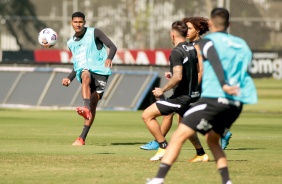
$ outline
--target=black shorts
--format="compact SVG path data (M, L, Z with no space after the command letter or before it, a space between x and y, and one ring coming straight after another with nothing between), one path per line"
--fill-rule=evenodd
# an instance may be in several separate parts
M224 137L229 130L231 126L235 121L238 117L242 110L243 106L241 102L237 101L230 100L225 98L200 98L198 102L184 114L184 117L181 122L194 130L199 132L204 135L211 130L212 130Z
M184 95L176 97L172 96L167 99L164 100L160 100L156 102L157 107L162 115L168 115L174 113L178 113L182 118L183 116L183 115L190 107L190 103L194 102L195 100L191 98L187 95Z
M90 86L91 90L91 94L95 91L99 94L100 98L101 99L104 93L104 91L106 87L108 79L109 76L107 75L101 75L94 73L93 73L89 71L91 75L91 82Z

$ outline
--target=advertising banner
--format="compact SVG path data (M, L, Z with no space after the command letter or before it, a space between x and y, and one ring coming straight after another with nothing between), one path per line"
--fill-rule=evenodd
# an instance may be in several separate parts
M71 52L67 50L45 49L38 49L40 50L28 51L3 51L2 56L2 62L5 63L71 63L72 57ZM248 68L249 73L252 77L257 78L272 77L276 79L282 79L282 51L275 51L271 52L265 51L253 51L253 58L251 63ZM115 57L113 61L114 64L141 65L169 65L169 61L170 49L146 50L126 50L118 50Z
M269 52L253 51L253 58L251 63L249 66L248 70L251 76L255 78L270 77L272 77L276 79L282 79L282 51L276 52Z

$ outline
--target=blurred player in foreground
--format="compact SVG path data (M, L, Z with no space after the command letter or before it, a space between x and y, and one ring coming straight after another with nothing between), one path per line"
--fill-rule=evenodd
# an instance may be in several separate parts
M200 36L206 32L209 31L208 23L208 19L201 17L187 17L189 18L184 18L183 20L187 25L188 26L188 30L187 39L189 39L189 42L195 45L201 40L201 38ZM231 139L232 133L229 131L228 131L225 136L220 139L222 150L226 149L229 143L230 137ZM202 75L202 71L200 71L199 74L199 79L201 82ZM197 51L199 55L200 52L201 51Z
M75 32L74 36L70 38L67 44L69 48L72 53L73 58L74 68L67 78L62 79L62 84L65 86L69 86L72 81L76 76L78 80L82 85L82 95L84 107L76 107L76 112L84 118L84 127L80 136L76 140L73 144L75 146L80 146L85 145L85 140L91 126L94 120L96 112L97 102L102 98L107 82L108 78L111 74L112 60L113 59L117 49L113 43L100 29L91 27L85 27L85 15L80 12L75 12L72 16L71 24ZM109 56L106 50L105 45L109 48Z
M204 70L202 82L202 94L200 100L190 109L185 113L182 121L174 133L163 157L157 175L153 179L147 182L147 184L162 184L172 164L176 161L183 143L197 131L205 135L207 142L216 162L218 170L222 179L222 184L232 184L229 175L226 156L219 143L219 139L224 136L229 130L231 126L238 117L242 110L243 104L252 104L257 102L257 96L256 89L252 80L247 71L247 67L252 58L252 53L245 41L240 38L227 34L226 31L229 25L229 12L223 8L216 8L211 11L210 28L212 33L206 36L203 40L198 43L202 53L202 58L198 58L204 60Z

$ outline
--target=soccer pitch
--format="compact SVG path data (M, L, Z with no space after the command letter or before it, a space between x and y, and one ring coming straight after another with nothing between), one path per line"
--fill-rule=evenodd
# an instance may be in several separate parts
M139 146L152 140L152 137L146 128L141 118L142 111L132 112L110 111L98 111L95 121L86 141L86 146L80 147L70 146L80 133L82 129L82 118L77 115L75 111L49 110L30 110L0 109L0 184L33 184L37 183L44 184L67 184L76 183L91 184L95 183L100 184L133 184L145 183L146 178L155 176L160 162L150 162L149 158L157 152L140 150ZM282 179L282 148L281 144L282 136L282 88L281 81L265 79L255 81L258 89L259 99L259 104L245 106L243 112L232 128L233 135L226 152L229 163L230 175L233 183L252 184L279 183ZM177 184L192 183L196 184L221 183L221 179L216 169L216 165L202 135L200 137L205 149L212 160L207 163L188 163L187 160L196 154L191 143L187 142L183 148L180 156L171 169L166 179L166 184ZM176 118L173 126L167 137L169 139L177 125Z

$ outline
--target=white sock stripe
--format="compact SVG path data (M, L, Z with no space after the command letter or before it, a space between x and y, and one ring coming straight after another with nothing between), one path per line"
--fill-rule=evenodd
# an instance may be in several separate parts
M165 101L157 101L156 103L162 104L166 106L174 107L181 108L181 105L179 104L175 104Z
M188 115L193 113L197 111L204 110L207 106L207 104L200 104L202 105L198 105L192 108L185 112L186 113L182 116L184 117L188 116Z

